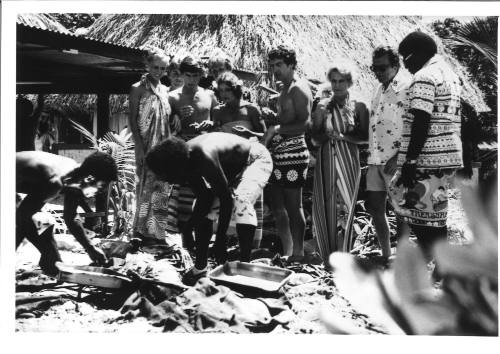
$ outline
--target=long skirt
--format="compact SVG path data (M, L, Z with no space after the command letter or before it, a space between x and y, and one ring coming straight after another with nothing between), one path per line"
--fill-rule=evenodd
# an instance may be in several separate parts
M353 245L352 234L352 224L361 175L358 146L344 141L333 142L329 140L320 147L317 158L314 175L313 198L312 218L313 222L313 234L317 242L319 251L325 265L328 266L328 258L332 252L339 251L349 252Z
M140 173L136 186L137 204L135 213L134 232L139 233L142 239L153 239L161 242L165 242L165 232L167 225L167 208L168 204L170 187L168 183L159 181L147 167L144 167L142 171L137 171Z

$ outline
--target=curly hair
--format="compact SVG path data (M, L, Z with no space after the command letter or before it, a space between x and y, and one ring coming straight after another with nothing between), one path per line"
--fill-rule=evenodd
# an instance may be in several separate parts
M218 88L221 84L224 84L228 86L231 90L237 99L241 99L241 98L243 94L242 83L235 74L234 74L230 72L225 72L218 76L217 80L217 84Z
M425 57L430 58L437 53L437 45L432 37L424 33L419 31L415 31L407 35L400 43L398 48L398 52L402 55L406 55L415 53L419 53Z
M184 175L188 168L190 154L188 145L185 141L179 138L172 136L153 147L146 156L146 163L150 170L157 175L159 179L169 182L181 182Z
M98 181L103 181L107 183L118 180L118 168L116 163L114 159L108 154L103 152L97 151L88 156L83 162L77 170L77 175L81 177L85 177L91 175Z
M268 59L269 61L279 59L283 59L283 62L288 65L293 65L294 67L297 65L296 54L295 50L292 49L283 45L279 45L277 48L273 48L268 54Z
M393 48L389 46L379 46L374 49L372 56L372 60L378 58L380 58L386 55L388 59L391 66L399 66L400 65L399 56L396 50Z

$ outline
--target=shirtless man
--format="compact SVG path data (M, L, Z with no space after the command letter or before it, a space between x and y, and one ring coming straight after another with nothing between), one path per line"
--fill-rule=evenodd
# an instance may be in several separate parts
M169 93L169 102L171 106L173 115L179 116L181 123L181 129L180 136L187 140L201 134L199 133L209 128L214 124L210 119L213 108L219 105L213 92L202 88L198 86L202 72L202 65L199 60L190 56L186 56L182 61L180 67L180 71L185 85Z
M274 168L270 180L271 207L276 223L277 230L282 242L283 256L290 256L288 261L301 261L304 256L304 249L305 219L302 206L302 189L305 183L310 156L305 140L306 125L310 120L312 104L312 93L306 80L297 77L295 70L297 64L295 51L284 46L280 46L268 52L269 71L274 74L276 80L281 81L283 86L277 102L278 118L279 124L269 127L263 139L265 145L269 147L273 158Z
M110 155L100 152L96 152L87 157L81 165L70 158L40 151L26 151L16 153L16 193L27 194L17 209L16 216L16 249L26 237L41 253L40 264L43 271L50 275L57 274L56 261L62 261L52 234L44 234L39 236L32 218L43 206L47 202L60 194L64 194L64 206L63 217L68 229L83 247L94 262L103 265L106 261L106 257L102 251L91 244L80 222L75 219L77 208L83 198L90 198L99 190L105 189L109 182L117 180L117 165Z
M195 266L182 278L185 284L192 285L201 277L206 275L209 242L212 236L212 221L208 217L217 196L220 206L215 248L217 263L224 263L227 258L226 234L232 213L235 218L241 253L241 260L249 262L252 242L257 224L257 217L253 206L267 182L272 170L272 159L266 148L258 142L248 140L233 134L214 132L199 136L187 142L176 137L170 137L154 148L146 157L146 163L159 179L172 183L187 182L197 196L192 215L188 223L188 229L195 228Z
M203 133L214 125L211 119L213 108L219 105L213 91L203 89L198 85L200 81L203 70L202 64L199 60L188 55L181 61L180 70L184 83L183 87L169 93L169 102L172 109L172 114L174 118L179 117L181 121L181 130L177 135L186 141ZM167 230L171 232L181 232L183 236L183 245L188 249L194 248L194 241L191 231L186 228L186 222L190 217L195 197L190 187L182 183L174 186L169 202L168 213Z

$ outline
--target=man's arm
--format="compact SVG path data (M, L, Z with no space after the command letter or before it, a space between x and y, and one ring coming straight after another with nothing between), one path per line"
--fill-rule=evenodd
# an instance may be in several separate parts
M259 132L265 133L267 129L264 120L258 107L251 104L249 104L247 109L248 109L252 125L254 131Z
M75 219L77 208L82 197L81 191L74 191L66 190L64 198L64 206L63 217L68 229L85 250L93 261L101 265L105 264L107 260L105 255L102 250L92 245L90 241L87 237L84 229L80 221Z
M419 155L427 139L429 126L431 115L427 112L420 110L416 109L412 109L409 111L414 117L411 130L411 135L407 153L406 158L408 160L415 160Z
M215 196L219 198L220 205L218 225L216 234L216 238L221 239L225 239L231 216L233 204L232 196L229 187L227 179L220 164L217 152L213 151L212 153L206 155L206 160L203 164L202 174L210 185L213 192L214 192Z

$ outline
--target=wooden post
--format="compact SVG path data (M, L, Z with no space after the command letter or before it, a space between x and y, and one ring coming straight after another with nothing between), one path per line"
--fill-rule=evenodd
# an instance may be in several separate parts
M109 126L110 106L109 102L110 94L108 93L99 93L97 96L97 138L103 137L105 133L109 131Z
M110 94L108 93L99 93L97 96L97 138L103 137L105 133L109 131L109 124L110 106L109 102ZM107 218L108 196L108 192L96 193L96 212L100 212L104 211L106 217L101 218L103 237L107 236Z

